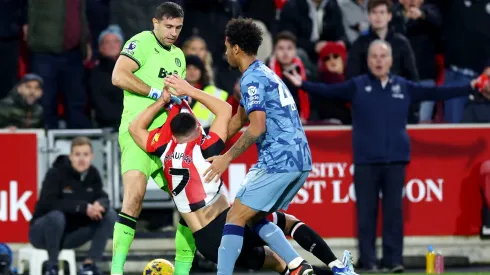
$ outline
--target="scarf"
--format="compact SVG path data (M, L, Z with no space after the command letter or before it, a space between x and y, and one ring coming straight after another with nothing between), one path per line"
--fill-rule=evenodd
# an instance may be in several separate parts
M328 4L328 0L324 0L317 6L314 2L313 4L313 0L308 0L306 1L309 7L309 12L308 16L312 21L312 30L311 34L310 39L311 42L315 42L319 40L322 30L323 25L324 9L327 4Z
M305 120L308 120L310 113L310 101L308 93L298 87L298 94L300 109L300 117ZM275 57L271 57L269 61L269 68L276 73L278 77L282 79L283 75L281 67L279 63ZM303 62L297 57L293 58L293 62L300 70L300 74L303 81L306 81L306 71Z

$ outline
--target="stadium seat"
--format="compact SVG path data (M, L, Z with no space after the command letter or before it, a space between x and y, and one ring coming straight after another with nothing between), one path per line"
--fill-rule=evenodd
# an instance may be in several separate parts
M18 261L18 274L24 274L25 261L29 263L29 275L41 275L42 271L43 263L48 260L48 255L46 250L37 249L31 246L27 246L19 250ZM64 261L68 262L70 275L77 275L75 252L74 250L61 250L59 257L59 261ZM60 264L59 275L64 275L64 269Z

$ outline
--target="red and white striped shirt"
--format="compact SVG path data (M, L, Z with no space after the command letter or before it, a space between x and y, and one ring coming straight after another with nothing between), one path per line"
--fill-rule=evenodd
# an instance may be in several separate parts
M224 148L224 143L218 135L212 132L207 135L204 133L194 140L186 143L179 144L172 138L172 134L170 128L170 121L180 112L192 112L186 102L180 106L176 105L170 111L166 123L161 127L150 132L147 143L147 152L156 155L161 159L164 168L164 174L168 184L169 189L179 212L184 213L194 212L201 208L214 202L219 196L223 182L219 179L209 183L205 183L203 175L205 171L211 164L205 160L212 156L219 155Z

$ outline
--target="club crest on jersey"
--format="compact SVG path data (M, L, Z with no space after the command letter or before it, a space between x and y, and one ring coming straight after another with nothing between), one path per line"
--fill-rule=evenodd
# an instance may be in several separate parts
M175 64L179 67L181 67L181 63L180 59L176 58L175 59Z

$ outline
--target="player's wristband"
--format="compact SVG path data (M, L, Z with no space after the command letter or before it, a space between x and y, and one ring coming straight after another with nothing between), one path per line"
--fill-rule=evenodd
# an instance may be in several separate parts
M182 97L178 97L174 95L171 95L170 99L170 103L176 104L179 105L182 103Z
M161 97L162 93L162 90L160 89L155 88L151 88L150 93L149 92L148 97L156 100Z

